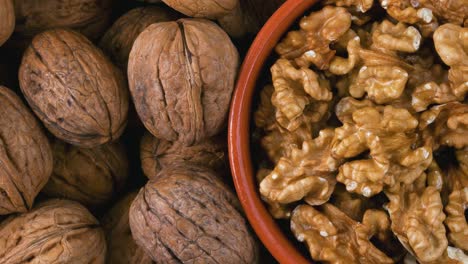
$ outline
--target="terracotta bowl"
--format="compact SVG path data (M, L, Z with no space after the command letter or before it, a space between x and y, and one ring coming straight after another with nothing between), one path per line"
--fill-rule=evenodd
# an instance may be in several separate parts
M250 128L253 109L253 99L259 77L265 69L265 63L272 53L274 47L297 19L304 15L318 0L287 0L268 21L256 37L243 63L234 95L230 111L228 137L230 165L237 193L250 223L260 239L273 256L281 263L311 263L299 251L280 229L277 223L269 213L259 194L251 153L250 140L251 132Z

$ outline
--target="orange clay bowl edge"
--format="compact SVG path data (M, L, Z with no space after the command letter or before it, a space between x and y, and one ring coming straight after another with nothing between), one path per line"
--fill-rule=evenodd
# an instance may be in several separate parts
M228 135L229 159L234 182L237 193L249 221L258 236L269 251L281 263L301 264L309 263L285 236L267 210L260 197L253 169L250 150L250 123L252 112L252 99L256 84L265 62L272 52L274 47L297 19L319 0L289 0L277 10L260 31L249 50L241 68L230 109Z

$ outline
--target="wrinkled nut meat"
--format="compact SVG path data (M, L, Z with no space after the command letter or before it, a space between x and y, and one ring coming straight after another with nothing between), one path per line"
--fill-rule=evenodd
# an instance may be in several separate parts
M8 39L13 32L13 31L15 27L15 19L14 6L12 0L0 0L0 6L2 7L0 10L0 46Z
M238 52L228 37L215 23L201 19L182 19L175 22L165 22L153 24L141 33L135 42L129 57L128 74L130 88L138 114L147 129L158 138L170 141L180 141L185 145L193 145L215 135L223 128L235 80L238 63Z
M366 212L366 214L374 214L372 219L370 215L368 216L368 220L362 223L356 222L347 216L337 208L330 204L323 204L320 211L308 205L300 205L294 209L291 218L291 229L298 240L306 243L314 261L323 261L327 263L393 263L392 259L387 256L372 244L370 240L373 236L380 240L390 224L385 213Z
M110 62L103 53L81 34L68 30L58 29L44 32L36 36L24 54L19 72L19 78L21 89L32 109L53 135L69 143L84 147L94 147L117 139L122 133L125 127L128 107L128 94L123 75Z
M25 212L32 208L33 202L36 196L47 182L52 172L53 161L51 148L47 139L37 121L29 110L21 101L19 97L6 87L0 86L0 184L1 195L0 196L0 215L18 212Z
M114 63L122 69L127 69L128 59L131 49L138 35L151 24L159 22L168 21L175 17L175 14L168 9L161 7L142 7L131 10L119 18L107 31L100 41L100 47L110 56Z
M16 18L17 24L15 30L18 34L28 37L32 37L42 31L55 28L70 28L80 32L91 39L97 39L102 36L103 31L106 29L110 21L111 3L113 1L107 0L43 0L39 1L19 0L14 0Z
M37 206L36 208L29 212L8 218L0 224L0 263L55 263L59 264L74 263L89 263L104 264L106 253L106 243L104 234L97 221L86 208L75 202L64 200L50 200Z
M80 148L57 141L53 145L54 169L51 177L49 181L42 191L45 195L56 198L64 198L76 201L91 208L93 208L104 205L122 189L127 178L128 172L128 163L125 151L121 145L117 144L109 144L90 149L84 148Z
M118 264L150 264L154 263L149 255L146 254L135 242L132 236L129 224L129 213L130 207L138 192L132 192L119 201L106 213L101 222L106 236L107 246L107 263Z
M191 164L208 168L220 173L224 172L226 168L226 161L225 146L220 138L208 139L198 144L191 146L184 146L177 142L171 142L158 139L147 132L142 139L140 149L140 155L142 168L145 175L150 179L156 179L160 171L175 164Z
M249 232L245 221L238 210L238 202L233 194L212 173L205 169L194 167L172 167L160 172L162 176L156 181L150 181L139 193L132 204L130 211L130 225L132 233L138 245L158 263L176 263L183 262L206 263L255 263L257 257L255 241Z

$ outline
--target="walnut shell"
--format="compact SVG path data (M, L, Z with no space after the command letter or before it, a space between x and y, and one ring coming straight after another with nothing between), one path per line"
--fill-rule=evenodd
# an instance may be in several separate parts
M158 263L256 263L256 250L255 241L249 232L245 221L236 208L237 198L209 171L200 167L185 166L187 167L172 167L161 171L162 177L157 181L151 181L139 192L130 209L130 226L134 240Z
M165 22L153 24L141 33L135 42L129 57L128 74L130 88L137 111L146 128L156 137L170 141L180 141L186 145L195 144L218 133L224 126L234 84L238 63L238 54L236 49L225 32L212 22L202 19L181 19L175 22Z
M33 210L28 213L10 217L0 224L0 263L51 263L56 264L79 263L87 263L100 264L105 262L106 246L104 234L101 229L97 220L90 214L88 210L81 205L75 202L64 200L50 200L39 205Z
M70 28L78 31L90 38L95 39L99 38L107 27L110 21L111 4L111 0L43 0L39 1L21 0L14 1L17 24L15 30L18 34L27 37L32 37L38 33L45 30L55 28Z
M177 142L172 142L158 139L147 132L142 139L140 147L140 151L141 163L144 174L151 179L156 179L159 172L163 169L171 166L176 163L187 163L208 168L221 173L226 171L226 157L225 153L226 147L224 142L219 138L208 139L196 145L190 146L185 146Z
M15 17L14 8L12 0L0 0L0 6L2 7L0 10L0 46L9 38L13 31L15 27Z
M24 54L19 72L19 78L21 89L31 107L49 130L57 137L71 144L84 147L94 147L111 141L119 137L123 132L126 122L128 106L128 94L123 75L104 55L101 51L82 35L73 31L61 29L46 31L36 36Z
M51 149L48 141L37 121L29 110L22 102L19 97L6 87L0 86L0 191L0 215L18 212L25 212L30 209L36 196L49 179L52 171L53 162Z
M107 253L107 263L118 264L149 264L153 263L151 257L144 252L135 242L131 234L129 223L129 213L130 207L138 192L131 192L113 206L111 210L109 210L102 220L102 225L106 236L108 248Z
M94 208L106 204L115 194L121 190L128 176L128 163L125 151L121 145L117 144L108 144L90 149L77 147L57 141L53 143L54 169L51 177L49 181L42 191L42 192L51 197L58 198L65 198L79 202L84 205Z
M128 59L129 55L134 42L138 35L151 24L159 22L168 21L175 17L174 13L168 9L163 7L143 7L137 8L131 10L119 18L106 32L101 40L99 45L110 57L116 65L123 69L127 69Z

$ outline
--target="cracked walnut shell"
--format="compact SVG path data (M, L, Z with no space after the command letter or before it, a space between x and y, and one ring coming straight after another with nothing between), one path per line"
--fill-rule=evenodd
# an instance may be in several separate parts
M181 19L175 22L165 22L153 24L141 33L135 42L129 57L128 76L131 91L137 112L145 126L155 137L169 141L180 141L185 145L193 145L217 134L224 126L236 75L239 57L237 51L226 33L211 21L200 19Z
M128 93L123 75L108 59L104 54L82 35L73 31L61 29L42 32L36 36L24 54L19 71L20 87L28 103L52 134L69 143L84 147L94 147L114 140L122 134L126 124L128 105Z
M2 7L0 10L0 46L8 39L13 32L13 31L15 27L15 17L14 8L12 0L0 0L0 6Z
M97 221L86 208L75 202L64 200L50 200L40 204L30 212L10 217L3 221L0 225L0 263L51 263L55 264L82 263L105 264L106 246L104 234Z
M42 192L50 197L57 198L64 198L76 201L91 208L95 208L103 205L110 201L123 187L128 175L128 163L125 151L122 146L116 143L112 144L108 144L93 148L81 148L66 144L56 140L52 145L54 160L54 167L52 175Z
M177 263L181 262L202 263L254 263L257 258L255 240L250 234L245 220L238 210L238 201L234 194L229 191L226 186L209 171L202 167L170 167L160 172L162 176L156 181L150 181L142 188L132 204L130 211L130 225L132 233L138 245L158 263Z
M6 87L0 86L0 194L0 215L18 212L25 212L32 208L33 202L36 196L47 182L52 172L53 161L51 148L47 139L37 121L31 112L21 101L19 97Z

